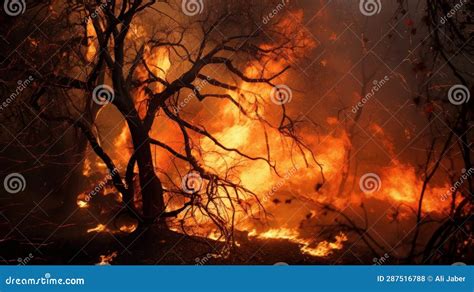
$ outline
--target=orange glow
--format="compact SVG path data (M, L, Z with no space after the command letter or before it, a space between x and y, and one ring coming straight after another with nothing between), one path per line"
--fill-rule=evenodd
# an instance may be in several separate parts
M86 59L87 61L92 62L94 59L97 53L97 45L96 41L97 35L91 18L87 23L87 35L88 39L87 40L87 46Z
M255 229L250 232L249 235L251 237L256 237L262 239L283 239L300 245L300 249L303 253L308 254L312 256L319 257L324 257L328 256L332 254L334 250L339 250L343 248L343 243L348 240L347 236L342 232L336 236L334 242L323 241L321 242L315 243L311 240L301 238L299 234L296 230L287 228L280 228L276 229L271 229L266 231L262 233L257 233Z
M96 232L100 233L101 232L110 232L110 231L106 226L102 224L99 224L95 227L87 230L87 233Z
M405 203L415 208L417 207L418 201L422 190L423 184L422 178L418 175L417 175L414 167L410 165L404 164L397 160L394 160L391 166L384 168L382 180L382 186L380 191L371 195L382 200ZM445 207L445 205L439 196L443 194L449 189L449 185L447 184L442 187L427 187L424 198L423 211L428 212L442 212Z
M100 258L100 262L95 265L110 265L112 262L117 256L117 252L115 251L108 255L101 255Z
M79 208L85 208L89 207L88 195L84 193L82 193L77 196L77 200L76 202Z
M120 231L124 232L125 233L132 233L136 230L137 226L136 224L133 224L129 225L124 225L120 227Z
M133 218L126 214L125 214L118 216L115 220L115 224L116 226L120 226L119 228L120 232L127 233L133 233L138 227L138 223L137 219Z
M304 246L302 249L303 253L318 257L322 257L327 256L333 253L333 251L337 250L341 250L343 247L343 243L348 240L347 236L343 233L341 232L340 234L335 236L335 240L334 242L330 242L326 241L319 242L315 248L312 248L308 246Z
M84 162L83 171L83 175L85 176L89 176L91 173L91 163L89 159L87 157Z
M148 79L150 75L149 71L154 75L162 79L166 79L166 75L171 67L168 50L164 48L153 49L146 45L144 53L144 58L146 65L141 65L137 67L135 74L136 79L142 82ZM150 98L145 92L145 84L136 90L134 94L135 105L139 113L142 118L145 116L147 107L146 106L146 100ZM158 93L162 91L164 87L161 83L155 82L150 86L153 93Z

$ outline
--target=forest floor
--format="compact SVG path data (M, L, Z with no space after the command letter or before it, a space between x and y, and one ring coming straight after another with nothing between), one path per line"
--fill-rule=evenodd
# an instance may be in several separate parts
M262 265L287 264L291 265L328 264L346 263L354 260L343 256L343 250L334 252L330 257L315 257L301 253L299 245L283 239L265 240L248 237L246 233L236 232L235 237L238 244L225 256L217 256L224 246L222 242L200 237L189 236L176 232L155 228L142 234L136 232L131 235L119 232L86 232L98 225L82 210L64 215L64 220L57 220L50 211L46 212L40 205L29 212L23 211L32 209L20 203L1 204L0 214L0 264L97 264L102 261L112 264L153 265L202 265L223 264L246 265Z

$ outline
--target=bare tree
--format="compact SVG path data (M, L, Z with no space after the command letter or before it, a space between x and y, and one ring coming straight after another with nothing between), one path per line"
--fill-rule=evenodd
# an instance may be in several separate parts
M296 124L287 113L285 104L273 105L268 94L241 88L243 84L261 84L274 91L277 99L286 94L277 86L278 79L288 73L292 59L278 69L271 67L271 60L280 60L283 54L297 56L305 46L304 40L291 28L281 29L279 19L275 18L271 24L262 25L261 16L265 9L273 9L275 4L268 0L258 4L229 1L226 6L208 1L204 14L194 17L185 15L176 1L111 0L107 1L71 1L54 6L55 15L45 15L40 12L48 3L37 10L46 19L61 20L56 37L51 43L59 47L67 44L72 50L53 56L55 63L50 67L31 72L36 81L29 102L46 124L63 129L73 125L107 167L114 186L123 198L123 206L120 212L125 212L138 219L144 229L154 223L165 226L167 217L192 216L197 212L205 215L220 231L222 237L227 241L232 240L236 210L240 209L248 214L265 213L257 194L227 174L233 169L231 165L221 174L206 166L201 156L196 154L202 151L196 140L202 138L210 140L219 149L249 161L263 161L278 175L275 163L271 158L268 138L262 137L268 152L255 157L223 143L202 125L189 121L179 109L189 91L201 102L213 99L225 100L247 118L261 125L262 129L271 129L292 140L305 158L309 150L296 133ZM118 110L125 121L133 144L133 150L124 171L120 171L116 161L103 147L94 125L97 114L103 105L109 102ZM165 172L157 175L160 166L154 164L152 151L155 147L167 152L201 178L203 190L184 190ZM172 147L150 133L157 117L168 119L180 129L182 148ZM148 54L159 51L166 52L176 76L161 74L165 69L147 60ZM280 111L279 122L275 123L262 116L261 108L269 104ZM138 36L134 29L141 18L149 19L146 25L147 35ZM78 151L76 162L84 161L86 143L72 146ZM174 210L169 210L169 198L178 198L182 205ZM252 197L257 204L251 208L242 207L241 201ZM244 68L251 65L257 72L249 74ZM138 102L135 94L139 91L146 97ZM93 59L88 54L91 46L95 46ZM139 210L136 203L139 198L142 204ZM31 52L38 58L42 57L39 52ZM65 202L73 204L73 196ZM163 181L168 178L166 188ZM138 71L146 73L139 76Z

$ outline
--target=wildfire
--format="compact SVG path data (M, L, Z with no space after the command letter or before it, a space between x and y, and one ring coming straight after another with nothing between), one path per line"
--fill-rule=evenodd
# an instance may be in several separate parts
M348 240L347 235L341 232L339 235L335 235L335 241L333 242L323 241L315 244L313 240L309 240L301 238L299 233L293 229L285 228L279 228L277 229L271 229L259 234L255 229L248 234L250 237L254 237L262 239L283 239L300 245L300 249L303 253L308 254L312 256L319 257L324 257L328 256L332 254L334 250L339 250L343 248L343 243Z
M294 240L300 235L295 230L286 228L281 228L277 229L271 229L259 234L255 229L251 231L248 235L251 237L256 237L264 239L279 239Z
M279 172L284 173L298 165L303 167L299 168L283 181L263 161L247 161L234 152L223 151L210 139L194 136L194 141L200 148L196 156L203 161L202 167L213 172L231 177L258 195L265 208L271 211L276 225L288 227L270 229L257 232L257 223L251 220L246 212L235 213L236 229L240 231L249 231L249 236L262 239L284 239L299 245L302 253L318 257L325 257L342 248L348 237L344 232L336 235L333 241L303 238L298 231L298 224L305 214L297 214L290 223L287 219L296 211L291 202L277 205L277 196L288 193L295 194L306 202L326 202L339 206L358 203L370 198L392 203L398 202L416 208L423 183L414 166L396 159L394 144L386 135L381 125L373 124L368 128L387 150L392 158L389 165L375 167L381 178L381 190L367 195L356 188L346 191L340 196L336 196L341 179L341 173L347 163L346 151L352 146L349 136L336 117L328 117L325 122L332 132L318 136L306 128L302 129L301 136L315 155L324 172L325 185L323 181L318 164L312 163L306 168L306 160L310 155L305 151L305 159L294 154L295 147L291 139L282 136L277 130L264 128L254 120L260 116L271 122L280 119L280 107L271 103L272 87L267 84L257 84L241 82L239 92L228 90L227 94L240 103L250 117L246 116L228 100L213 101L209 108L191 99L192 105L184 105L180 114L187 118L186 113L195 121L206 121L212 123L207 130L225 146L236 149L251 156L267 156L264 137L268 137L269 156L272 161L276 161ZM172 64L169 51L163 48L155 49L146 46L144 51L145 65L138 65L135 78L140 81L148 79L150 71L161 79L166 79ZM303 52L288 50L285 60L265 58L260 62L246 64L244 71L246 76L258 78L264 68L266 78L271 73L279 72ZM149 136L159 139L174 149L183 149L179 128L161 115L157 118ZM125 166L132 152L129 130L125 124L114 141L115 156L111 158ZM198 211L192 220L183 223L186 227L190 227L194 233L215 240L225 240L210 227L213 221ZM445 207L437 194L444 194L448 188L446 184L436 188L427 188L423 208L424 212L441 212ZM154 147L156 168L166 172L175 168L168 153ZM148 98L142 85L134 91L135 105L142 118L145 113ZM283 33L293 34L304 14L298 12L281 23ZM317 45L299 31L294 37L301 42L298 47L310 50ZM103 163L85 160L83 174L89 176L92 169L105 169ZM256 203L254 199L233 195L232 199L251 210ZM130 233L136 230L137 224L133 222L120 223L119 231ZM87 232L116 232L99 223L95 228L88 229ZM87 208L90 204L81 193L76 201L80 208ZM146 30L136 24L131 30L140 38L146 34ZM275 83L292 84L290 79L282 74ZM358 177L351 173L346 184L357 185ZM224 200L219 208L232 210L231 202ZM157 82L151 90L155 93L162 92L163 86ZM88 57L95 55L94 42L89 43ZM299 97L295 90L292 103L298 105ZM95 31L88 25L88 35L94 36ZM261 49L271 49L271 44L262 44ZM212 85L202 85L205 92ZM175 222L179 222L184 219L179 215ZM328 60L322 60L322 64L326 67ZM329 38L337 39L333 32ZM208 114L211 110L212 114L213 123ZM169 205L171 210L179 206ZM171 227L179 233L179 228ZM322 185L315 190L316 184ZM275 192L274 186L279 186Z
M380 193L376 193L373 195L383 200L388 200L405 203L414 207L416 207L423 186L423 182L419 175L417 175L414 166L404 164L397 160L395 160L390 167L386 167L382 180L382 187ZM443 203L440 199L440 195L446 193L450 186L446 184L444 187L439 187L435 188L431 187L427 187L423 210L426 212L441 212L445 207Z
M318 243L316 247L312 248L309 246L303 246L301 250L302 250L302 252L310 255L318 257L322 257L330 255L334 250L341 250L343 247L343 243L348 240L347 236L343 233L341 232L340 234L335 236L335 241L333 242L323 241Z

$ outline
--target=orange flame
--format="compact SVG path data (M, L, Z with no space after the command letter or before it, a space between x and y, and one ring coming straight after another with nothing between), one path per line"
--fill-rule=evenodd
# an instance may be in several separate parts
M110 230L105 226L107 225L99 224L95 227L87 230L87 233L96 232L100 233L101 232L110 232Z
M301 238L299 233L293 229L285 228L280 228L276 229L271 229L266 231L262 233L257 233L255 229L250 232L249 235L251 237L256 237L262 239L283 239L300 245L300 249L303 253L308 254L312 256L319 257L324 257L328 256L332 254L334 250L339 250L343 248L343 243L348 240L347 236L342 232L338 235L336 235L334 242L323 241L316 244L311 240Z
M117 251L113 252L109 255L100 255L100 262L95 265L110 265L112 262L117 256Z

